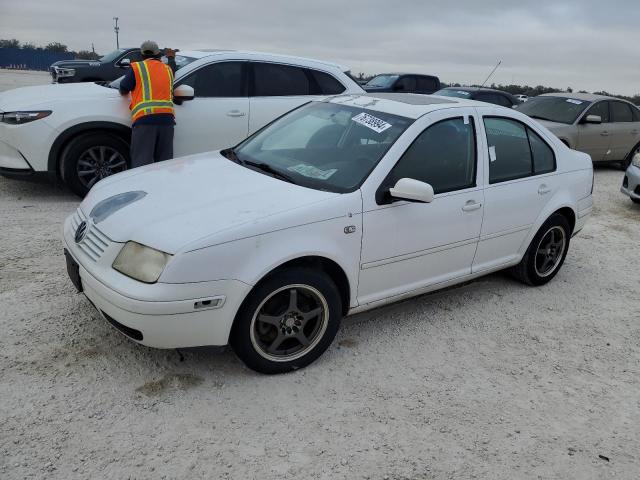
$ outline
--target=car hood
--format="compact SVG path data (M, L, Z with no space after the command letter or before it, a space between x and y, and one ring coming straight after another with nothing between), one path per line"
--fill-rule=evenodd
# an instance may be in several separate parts
M38 106L45 105L51 105L59 101L70 100L87 100L101 98L112 97L116 98L120 97L118 90L101 86L91 82L84 83L60 84L54 84L24 87L11 90L0 93L0 110L5 111L24 110Z
M96 66L100 66L101 62L98 60L89 60L76 59L72 60L61 60L53 63L51 66L55 66L69 68L77 67Z
M292 184L236 164L216 152L209 152L137 168L108 178L95 185L81 205L82 212L88 217L99 202L126 192L143 192L138 199L117 210L95 225L112 240L118 242L135 241L171 254L231 241L294 225L274 225L283 214L339 196L339 194L315 190ZM301 215L296 215L301 224L313 221Z

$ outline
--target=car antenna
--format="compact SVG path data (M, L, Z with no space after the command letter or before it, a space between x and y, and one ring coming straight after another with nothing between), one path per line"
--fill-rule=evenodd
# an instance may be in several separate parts
M493 69L485 80L480 87L480 88L484 87L484 86L491 77L495 72L501 64L502 62L500 59Z

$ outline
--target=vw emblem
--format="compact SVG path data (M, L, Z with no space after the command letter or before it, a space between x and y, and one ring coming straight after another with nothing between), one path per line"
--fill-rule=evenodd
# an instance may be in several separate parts
M75 241L76 243L80 243L85 237L87 232L87 225L86 221L82 221L78 226L76 231L75 234Z

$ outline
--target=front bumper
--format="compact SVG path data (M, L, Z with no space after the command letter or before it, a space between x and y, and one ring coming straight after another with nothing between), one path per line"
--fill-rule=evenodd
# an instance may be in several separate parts
M640 200L640 168L633 165L630 165L625 173L625 175L621 189L622 193L630 197L631 199Z
M113 252L107 249L103 258L96 261L89 257L71 236L71 217L65 222L64 235L65 247L74 260L78 263L83 292L101 314L122 333L137 342L154 348L173 348L226 345L237 310L252 287L238 280L225 280L205 282L174 284L143 284L120 274L111 268L111 256L121 248L121 244L114 244ZM202 302L218 298L222 300L216 307L209 307ZM120 285L111 285L115 278Z

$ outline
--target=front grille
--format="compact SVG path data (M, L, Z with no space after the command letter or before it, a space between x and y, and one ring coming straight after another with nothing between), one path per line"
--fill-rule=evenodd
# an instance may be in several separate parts
M88 227L87 232L83 240L78 245L79 247L91 260L96 261L102 256L111 243L111 240L94 225L89 222L87 222ZM72 219L73 232L75 232L82 221L86 221L84 214L78 209Z

